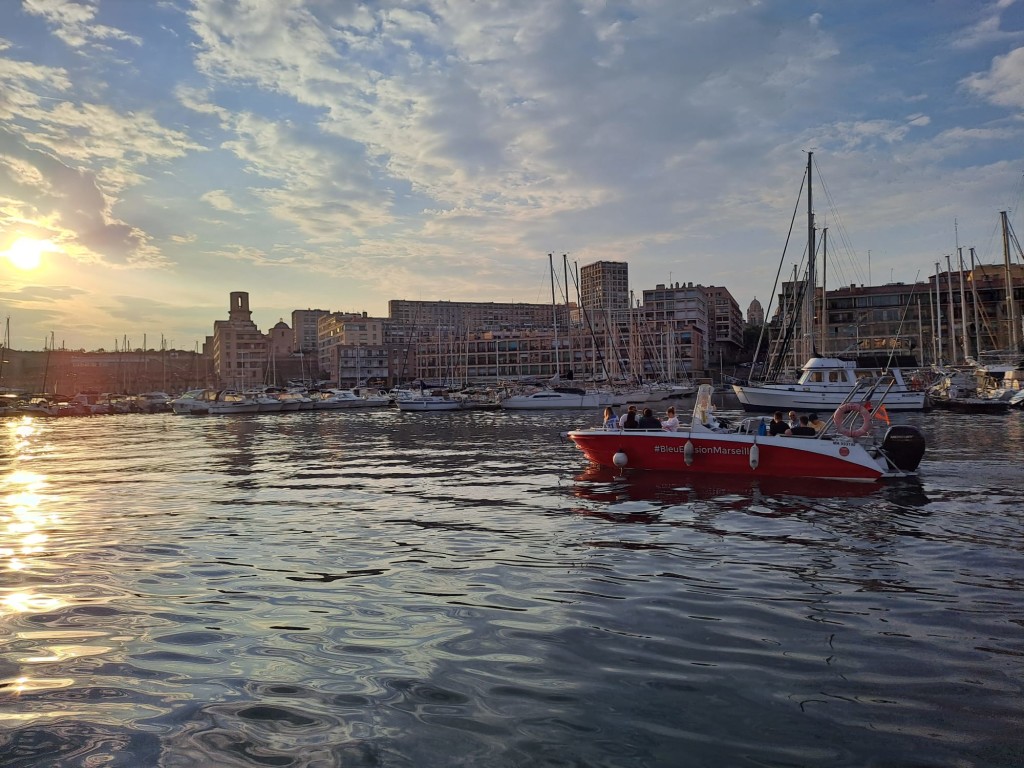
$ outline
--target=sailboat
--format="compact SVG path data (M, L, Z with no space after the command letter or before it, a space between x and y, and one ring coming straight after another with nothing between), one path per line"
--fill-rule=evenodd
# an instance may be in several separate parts
M557 308L555 288L555 275L552 254L548 254L551 285L554 336L553 341L554 364L556 372L546 386L531 391L512 394L501 399L499 404L502 409L517 410L588 409L612 405L613 398L610 392L583 389L573 385L573 361L571 329L567 329L568 337L568 348L567 385L560 374L561 347L557 317ZM566 289L569 284L566 277Z
M812 189L813 153L809 151L805 176L807 191L808 263L795 314L784 339L786 343L776 353L779 360L784 358L793 339L792 329L799 328L802 332L800 339L805 360L796 382L732 384L734 393L745 410L754 411L796 410L805 412L830 411L851 400L868 404L884 400L885 410L923 410L927 405L927 394L923 388L913 390L904 377L901 369L876 360L847 360L835 357L820 357L814 347L814 308L816 288L815 265L815 226Z

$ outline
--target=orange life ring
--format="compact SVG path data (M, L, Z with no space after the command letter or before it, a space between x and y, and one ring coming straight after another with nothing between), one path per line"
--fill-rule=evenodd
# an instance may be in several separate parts
M869 433L871 429L871 413L868 408L859 403L849 402L839 406L833 414L833 420L840 435L851 437L861 437ZM845 418L852 413L860 416L860 426L855 427L855 422L849 426L844 425Z

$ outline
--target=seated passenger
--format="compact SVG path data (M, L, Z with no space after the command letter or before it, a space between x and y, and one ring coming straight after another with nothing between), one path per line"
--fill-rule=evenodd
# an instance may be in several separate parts
M795 436L804 436L813 437L816 433L815 429L809 425L808 416L802 415L799 418L799 425L794 427L790 428L788 434Z
M662 428L667 431L672 432L678 431L680 422L676 415L675 407L671 406L666 410L666 419L662 421Z
M627 411L620 419L619 429L639 429L637 414L637 409L635 405L630 405Z
M817 413L811 413L808 418L808 424L815 429L816 432L823 432L826 427L826 423L820 419Z
M610 405L604 409L603 424L604 429L609 430L617 430L619 426L619 420L612 407Z
M638 422L640 429L662 429L662 422L654 416L651 408L645 408Z
M783 435L789 430L789 426L783 419L783 415L782 411L775 411L772 420L769 424L768 429L769 436L774 436Z

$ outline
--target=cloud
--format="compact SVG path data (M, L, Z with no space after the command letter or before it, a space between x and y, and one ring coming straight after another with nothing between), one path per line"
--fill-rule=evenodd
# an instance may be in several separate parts
M0 129L0 229L19 232L26 222L46 223L46 236L70 256L84 262L156 266L162 263L160 255L153 247L147 234L113 217L109 203L91 172L68 166L49 153L29 148L20 137Z
M126 190L148 179L142 169L174 160L201 148L180 131L164 128L148 111L120 112L106 105L72 102L62 96L74 87L66 71L5 58L0 61L0 154L0 201L7 200L0 221L0 228L16 228L20 221L46 221L51 229L49 236L73 257L89 262L104 262L112 265L159 266L165 263L149 234L125 222L114 213L115 204Z
M202 195L200 199L208 204L215 209L223 212L238 213L242 210L231 198L229 194L224 190L212 190Z
M962 85L972 92L986 99L995 105L1017 109L1024 109L1024 47L1016 49L1005 55L996 57L987 73L976 73L962 81Z
M1001 44L1023 38L1020 30L1012 31L1002 29L1002 13L1014 5L1017 0L997 0L983 10L981 18L974 24L956 36L952 44L954 48L969 49L995 44Z
M128 266L159 266L129 275L161 300L180 302L187 327L208 331L197 318L223 316L227 290L274 292L276 320L291 285L294 302L384 311L389 297L546 301L547 251L568 251L574 261L628 260L637 288L673 279L723 282L740 298L767 294L807 151L812 148L833 179L852 228L875 254L899 251L906 264L930 260L931 249L945 247L934 219L985 208L985 189L1012 182L1020 154L1021 64L1007 45L1019 27L1007 1L923 16L898 4L881 4L870 18L845 5L734 0L542 0L514 3L419 0L415 3L344 3L333 0L195 0L150 4L144 13L128 2L34 2L6 19L0 46L0 227L31 226L89 267L79 278L89 289L86 329L125 322L103 299ZM126 44L104 28L140 35L145 46Z
M91 45L100 47L98 40L113 40L129 42L139 46L143 43L140 39L116 28L95 23L95 19L98 9L98 4L87 0L23 0L24 12L44 18L54 29L54 34L72 48L81 48Z

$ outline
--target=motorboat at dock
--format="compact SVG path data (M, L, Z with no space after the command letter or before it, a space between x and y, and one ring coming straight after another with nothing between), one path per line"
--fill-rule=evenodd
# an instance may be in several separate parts
M761 411L790 410L821 412L833 410L847 401L853 391L859 387L871 387L885 394L885 406L888 411L922 411L929 405L924 385L913 378L908 382L900 368L869 365L853 360L824 357L812 357L804 364L799 379L794 383L767 383L731 386L743 408L748 411Z

